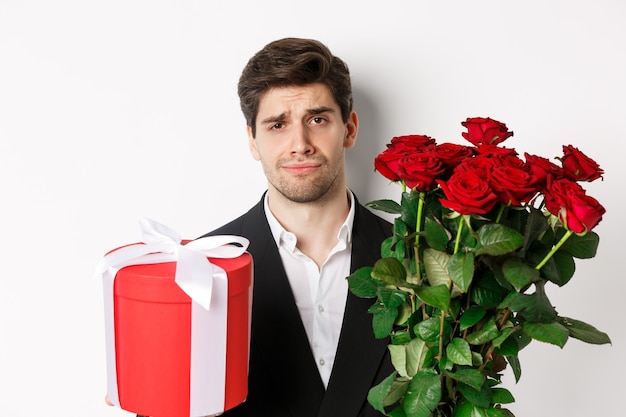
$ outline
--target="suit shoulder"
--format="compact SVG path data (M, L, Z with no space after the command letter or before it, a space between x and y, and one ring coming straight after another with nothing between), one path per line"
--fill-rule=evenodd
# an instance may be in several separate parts
M375 229L379 231L386 236L390 236L393 228L393 224L381 217L373 213L369 209L359 204L356 218L360 226L365 226L370 229Z

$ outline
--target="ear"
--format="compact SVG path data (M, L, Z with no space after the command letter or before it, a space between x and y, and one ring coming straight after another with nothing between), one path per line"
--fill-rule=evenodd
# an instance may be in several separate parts
M257 144L255 139L252 133L252 128L249 126L247 126L247 132L249 148L251 154L254 159L258 161L260 160L260 154L257 148Z
M349 118L346 124L346 134L344 138L344 148L349 149L347 148L352 148L355 144L357 136L358 130L358 117L355 111L352 111L349 116Z

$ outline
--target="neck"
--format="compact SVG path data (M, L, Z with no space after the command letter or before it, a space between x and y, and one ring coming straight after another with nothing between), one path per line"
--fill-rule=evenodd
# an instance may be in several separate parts
M350 200L345 186L332 195L327 195L323 200L305 203L299 203L288 200L274 189L268 189L268 201L271 212L286 230L296 235L298 249L315 261L320 268L337 241L337 235L350 210Z

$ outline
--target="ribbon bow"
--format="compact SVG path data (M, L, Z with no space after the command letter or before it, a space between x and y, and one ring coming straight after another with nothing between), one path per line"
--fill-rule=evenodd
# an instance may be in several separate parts
M108 270L114 277L116 272L123 267L131 265L159 263L177 261L175 282L192 300L209 310L211 302L212 289L214 277L225 274L224 270L218 266L211 263L206 257L221 258L234 258L243 254L249 245L249 241L241 236L227 235L209 236L190 241L186 245L182 245L180 236L173 230L150 219L144 218L139 220L143 243L135 244L120 248L106 255L99 264L96 271L96 276L104 276ZM241 246L228 245L235 242Z

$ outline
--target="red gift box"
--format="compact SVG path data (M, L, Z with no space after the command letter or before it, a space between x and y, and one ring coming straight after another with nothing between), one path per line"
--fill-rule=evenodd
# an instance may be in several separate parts
M109 279L105 279L105 311L108 303L113 306L105 314L107 343L108 395L114 404L134 413L156 417L180 417L209 415L233 408L244 401L247 395L252 276L252 257L240 247L235 257L202 257L216 271L208 290L210 305L204 306L188 294L199 289L188 290L178 280L183 274L197 274L202 281L206 279L206 272L197 273L195 266L186 265L183 269L179 263L186 262L180 254L181 244L167 244L166 254L156 244L127 245L104 256L117 256L118 251L142 252L138 257L131 253L122 263L111 262L104 269L108 270ZM202 296L206 297L207 288L202 288Z

